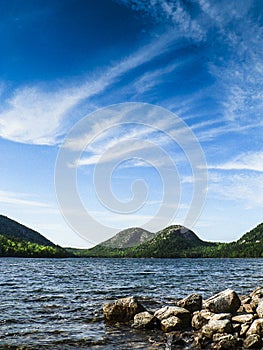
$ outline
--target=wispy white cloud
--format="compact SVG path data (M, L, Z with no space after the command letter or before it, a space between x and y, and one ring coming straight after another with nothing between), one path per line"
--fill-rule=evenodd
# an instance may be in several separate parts
M211 169L230 170L247 170L259 172L263 172L263 152L249 152L251 153L247 153L240 155L231 161L223 163L224 164L212 165L211 165L207 167Z
M111 140L105 143L103 149L97 151L97 153L84 157L77 161L77 164L74 166L94 165L99 163L112 162L121 160L122 161L127 160L136 156L136 154L143 159L145 159L149 162L154 161L156 164L156 158L154 154L155 147L158 147L158 143L156 146L153 140L144 142L134 138L129 135L125 135L125 136ZM137 167L140 163L136 163Z
M238 124L234 122L222 125L222 126L211 128L209 128L205 130L197 131L196 133L199 141L202 142L212 141L218 137L223 135L232 134L240 134L245 133L249 130L255 129L262 128L263 124L262 120L258 122L256 119L256 121L249 123L245 125L238 125Z
M71 166L94 165L98 163L102 163L114 161L124 161L135 157L137 166L142 162L137 160L142 159L150 162L154 160L155 165L157 160L154 150L156 147L161 151L165 152L165 148L170 145L174 145L178 148L175 140L172 140L171 135L175 136L183 132L180 127L176 128L178 121L173 115L168 114L168 118L164 117L160 119L160 112L165 116L165 112L153 106L139 103L129 103L100 110L90 117L81 121L81 122L66 140L62 148L69 151L82 152L82 156L76 158ZM122 165L127 166L127 164Z
M262 119L262 113L263 101L262 97L263 85L263 62L262 64L263 53L262 42L263 28L260 23L252 19L250 12L253 2L240 2L240 7L236 8L236 3L233 1L224 2L224 6L220 3L216 4L206 0L200 0L201 8L212 18L216 21L221 42L226 46L229 54L217 61L210 63L210 72L217 80L217 90L221 94L217 96L222 100L222 105L224 116L231 121L236 121L242 125L246 124L249 119L253 119L258 121ZM224 91L224 97L220 92ZM227 26L230 22L232 24Z
M245 173L228 175L224 173L224 175L218 173L214 174L210 174L209 194L214 196L214 199L218 198L240 203L242 202L246 209L254 208L258 207L262 208L263 202L263 175L260 173L247 174Z
M150 1L136 0L132 1L126 0L118 0L118 2L122 3L136 11L138 11L141 13L145 13L153 18L157 23L162 22L168 23L171 25L175 26L180 35L189 38L199 41L203 39L206 33L200 24L196 19L192 18L183 1L177 0L172 2L165 0L148 0Z
M45 208L49 208L50 206L46 203L39 201L31 199L33 195L24 194L26 193L21 193L5 191L0 191L0 202L5 204L9 204L21 206L41 207Z
M132 83L130 88L136 91L136 93L135 97L148 91L162 82L166 76L184 64L187 62L182 60L181 62L173 63L164 67L164 68L157 69L146 73L141 76L133 82Z
M112 84L118 81L126 73L148 62L170 50L170 44L174 42L179 35L172 32L166 32L158 37L148 44L139 48L135 53L106 69L106 71L99 72L87 81L81 84L61 87L26 86L13 91L7 100L2 101L2 108L0 112L0 136L7 139L18 142L34 144L41 144L52 145L57 143L59 137L64 131L65 119L69 112L73 110L81 101L103 92L107 88Z
M0 136L13 141L32 144L42 144L51 145L55 143L62 130L61 129L61 121L66 112L76 104L80 97L76 91L68 90L60 90L53 93L42 91L36 87L25 87L15 91L13 95L5 103L9 106L0 112Z
M147 120L145 118L145 125L132 124L126 123L119 123L116 128L106 129L105 133L99 133L98 138L90 142L92 134L86 137L79 134L76 139L73 139L66 143L66 147L76 150L81 145L84 151L82 157L70 166L86 166L112 162L121 162L119 166L124 168L131 167L150 167L154 165L156 167L170 167L173 158L178 163L186 160L180 151L176 142L176 139L185 135L186 131L182 128L176 128L176 122L173 118L171 125L171 120L163 118L153 123L154 127L150 127ZM102 130L104 124L100 126ZM91 130L95 129L91 125ZM84 139L87 143L83 143Z
M215 101L218 101L218 113L222 115L226 121L235 122L239 126L245 126L249 120L253 118L254 122L262 120L263 100L263 60L263 49L262 44L263 28L260 22L256 19L252 18L251 11L253 7L253 1L244 1L240 2L238 8L235 1L225 1L216 2L209 0L197 0L200 10L199 14L196 16L195 21L204 34L203 39L204 41L213 35L213 42L216 30L216 47L224 48L226 55L221 53L215 48L211 48L213 58L208 65L208 71L216 80L212 87L210 87L210 93ZM161 7L167 7L165 0L158 0L160 1L149 2L153 8L156 4ZM175 1L173 6L181 6L181 1ZM183 114L186 112L191 115L187 109L187 105L185 105L186 110L177 112ZM175 107L180 109L180 102ZM193 101L195 106L198 101Z
M53 145L58 143L61 135L66 131L67 116L84 100L102 93L113 84L119 82L126 73L170 51L177 40L183 37L188 37L194 40L205 40L211 28L216 27L220 34L217 40L227 45L235 54L235 59L226 59L222 62L211 62L210 67L210 73L217 79L220 92L218 99L223 100L222 107L224 115L227 119L233 121L239 119L244 125L248 117L256 117L260 120L263 100L262 95L263 89L259 89L259 83L262 78L263 71L261 42L262 28L251 21L248 14L251 4L243 2L238 8L233 1L224 1L224 6L205 0L197 0L201 12L193 18L185 3L179 0L172 2L164 0L151 0L147 2L139 0L133 2L127 1L119 1L134 9L146 12L157 20L166 19L171 25L169 31L155 38L148 44L141 47L131 55L110 66L102 72L98 72L84 82L76 84L72 82L70 86L51 86L46 87L42 85L22 87L13 91L6 100L0 97L2 104L0 112L0 136L10 140L24 143ZM162 76L170 73L183 63L176 62L159 69L147 72L133 82L133 89L137 90L138 96L162 81ZM186 112L191 116L191 104L183 106L179 104L177 106L179 115ZM234 20L239 21L237 26L232 26L230 30L225 27ZM224 96L222 99L222 91L224 91ZM242 57L248 57L245 61ZM203 91L199 98L204 95Z
M130 159L125 162L121 163L119 169L136 168L147 168L151 167L150 163L142 159L138 158L133 158L135 159Z
M231 1L223 0L219 2L215 2L210 0L197 0L198 3L203 13L207 15L211 19L215 25L221 29L224 34L225 32L225 26L231 22L235 19L242 19L246 16L251 5L250 1L240 2L238 9L235 1Z

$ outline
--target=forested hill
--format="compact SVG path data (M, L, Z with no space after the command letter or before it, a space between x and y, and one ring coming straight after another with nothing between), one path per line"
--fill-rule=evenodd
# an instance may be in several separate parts
M29 228L5 216L1 215L0 216L0 234L4 234L6 236L32 242L32 243L36 243L41 245L50 246L55 246L55 244L50 241L42 235L36 231Z
M76 255L83 256L106 257L162 257L160 258L186 257L194 251L198 251L205 247L210 247L214 245L213 243L205 242L200 239L194 232L181 225L172 225L162 230L152 234L147 237L147 240L145 240L140 243L133 240L135 244L120 248L117 244L115 247L112 243L110 246L104 244L104 242L88 250L72 250ZM120 232L128 234L129 242L131 242L131 232L133 232L132 228ZM111 243L115 242L116 237L119 237L119 232L111 239ZM123 241L124 237L122 237Z
M5 216L0 215L0 257L32 257L36 258L43 257L53 258L70 257L74 255L63 248L53 243L37 232Z
M242 236L238 241L238 242L243 243L260 243L260 241L263 245L263 223L261 223L253 229Z
M134 228L129 228L121 231L119 232L113 237L105 241L101 244L103 247L114 248L126 248L141 244L153 238L154 234L144 229L137 227L132 227Z
M158 258L238 258L263 257L263 224L261 224L245 234L238 241L227 243L220 243L206 242L202 240L192 231L183 226L177 225L170 226L158 232L154 233L138 228L132 228L124 230L118 233L110 239L90 249L76 249L72 248L66 249L54 244L39 233L15 221L4 216L0 215L0 256L5 257L118 257L141 258L153 257Z
M252 230L245 234L237 241L228 243L208 242L203 241L192 231L182 226L178 225L170 226L154 234L146 240L141 243L137 243L134 239L134 246L125 247L113 246L119 236L117 233L111 240L111 246L101 243L93 248L83 250L73 249L69 250L77 256L88 257L120 257L143 258L151 257L162 258L248 258L263 257L263 224L260 224ZM123 234L127 233L129 242L131 242L131 235L132 229L122 231L122 241L125 241Z

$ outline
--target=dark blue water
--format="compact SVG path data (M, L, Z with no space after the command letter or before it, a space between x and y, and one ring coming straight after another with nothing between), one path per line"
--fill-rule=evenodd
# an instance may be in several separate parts
M147 306L154 308L154 301L166 303L185 296L193 292L201 293L204 298L227 288L232 288L240 294L245 294L252 291L257 285L263 285L263 259L34 259L0 258L0 349L78 349L166 349L162 342L165 336L160 333L136 331L124 326L114 327L104 324L102 312L102 306L104 302L118 298L133 295L140 297Z

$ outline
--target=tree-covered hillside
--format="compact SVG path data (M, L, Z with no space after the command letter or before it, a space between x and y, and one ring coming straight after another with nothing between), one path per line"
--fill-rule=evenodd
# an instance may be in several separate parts
M28 241L17 239L19 238L13 238L4 235L0 235L0 257L19 257L50 258L54 258L69 257L71 254L64 249L58 246L48 246L42 245Z
M246 258L263 257L263 223L241 237L238 241L229 243L217 243L201 241L195 233L181 226L171 226L156 233L153 238L141 244L136 245L132 247L119 249L119 248L106 247L101 244L94 247L94 248L82 250L72 250L76 256L101 257L125 257L140 258L142 257L171 258Z
M61 247L56 245L47 239L39 233L7 217L0 215L0 257L69 257L74 255Z
M106 247L102 244L98 245L91 249L80 252L80 255L103 257L149 257L172 258L185 256L193 250L213 245L213 243L210 243L200 240L194 232L180 225L173 225L162 230L154 234L152 238L140 244L123 249Z
M42 245L51 246L55 246L55 244L50 241L42 235L36 231L29 228L5 216L1 215L0 216L0 234L4 234L6 236L13 237L27 241L33 242Z

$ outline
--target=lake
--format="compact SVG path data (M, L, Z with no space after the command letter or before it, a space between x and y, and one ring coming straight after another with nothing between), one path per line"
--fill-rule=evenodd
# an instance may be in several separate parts
M263 285L263 259L34 259L0 258L0 349L15 349L19 347L23 349L120 349L168 349L163 345L164 335L155 331L145 332L131 329L125 326L114 327L103 323L102 306L104 302L132 295L138 296L147 305L151 308L157 307L157 303L170 303L191 293L198 292L205 298L227 288L231 288L241 295L251 292L257 285Z

